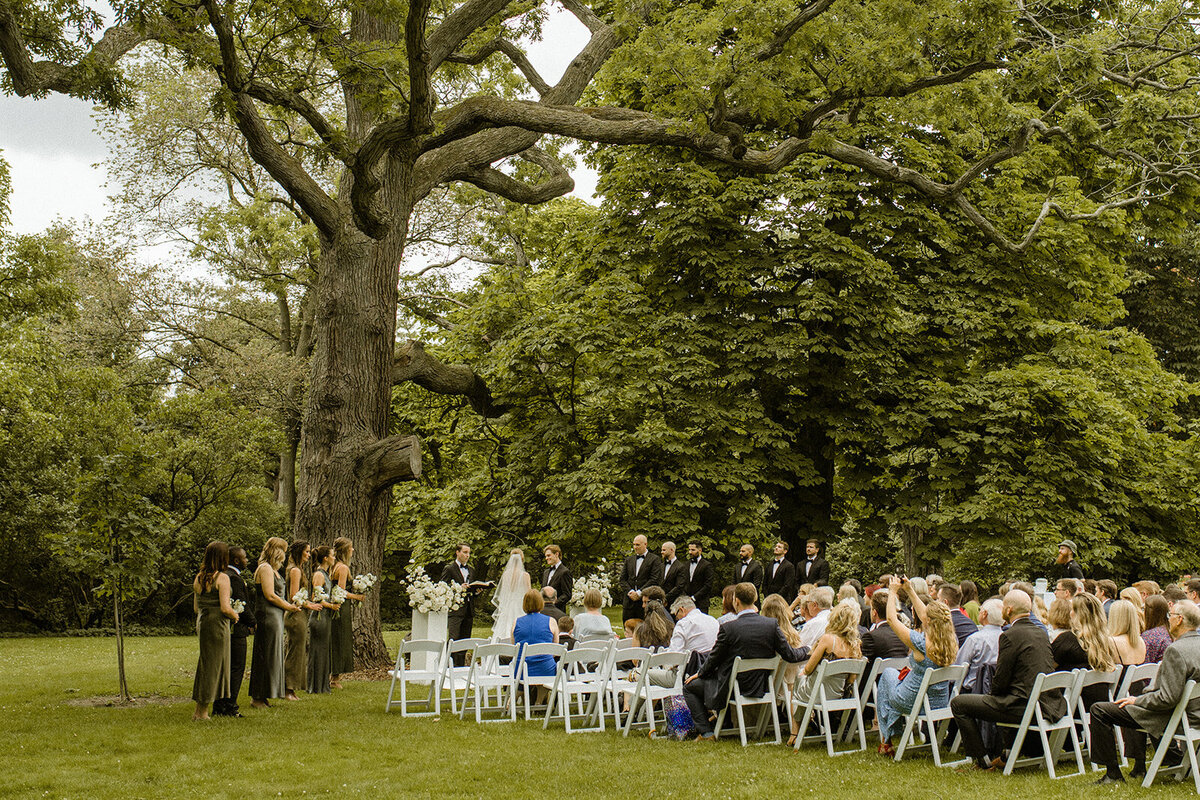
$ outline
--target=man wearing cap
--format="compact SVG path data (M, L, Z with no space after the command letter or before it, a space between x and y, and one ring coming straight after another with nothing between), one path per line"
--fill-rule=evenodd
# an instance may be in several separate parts
M1070 540L1063 540L1059 546L1059 552L1055 564L1061 572L1061 577L1083 580L1084 576L1082 569L1075 559L1077 548L1074 542Z

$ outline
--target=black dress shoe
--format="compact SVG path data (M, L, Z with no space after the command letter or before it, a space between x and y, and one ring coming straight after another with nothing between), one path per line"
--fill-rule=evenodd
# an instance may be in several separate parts
M1128 778L1135 779L1140 778L1144 778L1146 774L1146 769L1144 765L1139 767L1135 766L1135 768L1128 774Z
M1125 781L1124 777L1113 777L1106 774L1094 783L1099 786L1113 784L1124 784Z

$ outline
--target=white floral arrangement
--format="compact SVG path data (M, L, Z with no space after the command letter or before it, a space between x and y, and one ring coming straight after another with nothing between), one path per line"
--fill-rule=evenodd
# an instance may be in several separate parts
M602 607L612 606L613 602L609 587L608 579L598 574L593 574L588 576L576 578L573 585L571 605L582 607L584 594L591 589L596 589L602 596Z
M245 609L245 602L239 599L231 600L231 607L234 612L239 615L243 613Z
M291 599L292 604L297 606L303 609L306 602L308 601L309 595L307 590L301 587Z
M345 589L335 583L332 588L332 593L330 602L339 606L347 600L348 593Z
M378 581L378 577L371 573L357 575L353 578L352 585L356 593L363 594L373 587Z
M313 603L320 604L329 600L329 593L323 585L321 586L315 586L311 598ZM319 608L316 612L315 616L319 619L321 610Z
M461 585L452 585L445 583L432 581L425 570L414 562L410 562L407 572L406 589L413 611L424 613L455 611L462 606L466 596L466 589Z

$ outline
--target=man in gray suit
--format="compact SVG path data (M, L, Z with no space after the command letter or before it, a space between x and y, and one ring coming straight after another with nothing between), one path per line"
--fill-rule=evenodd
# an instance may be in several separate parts
M1134 760L1133 778L1145 774L1145 733L1159 739L1164 735L1166 725L1180 700L1183 689L1189 680L1200 680L1200 607L1190 601L1181 600L1176 602L1168 618L1173 644L1166 649L1155 680L1155 690L1138 696L1127 697L1117 702L1102 702L1092 705L1090 727L1092 746L1091 757L1093 761L1106 767L1106 774L1096 783L1105 784L1125 781L1119 766L1115 737L1115 725L1138 732L1136 736L1127 737L1127 749ZM1200 727L1200 698L1195 698L1187 706L1189 724Z

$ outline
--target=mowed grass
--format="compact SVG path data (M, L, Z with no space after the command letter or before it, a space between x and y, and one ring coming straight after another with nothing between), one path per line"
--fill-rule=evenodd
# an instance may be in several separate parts
M735 739L711 743L651 741L642 734L625 739L616 733L566 735L560 725L543 732L540 721L478 725L445 715L438 721L383 712L388 682L352 682L334 695L307 696L257 712L244 705L245 718L192 723L191 685L196 656L195 638L132 638L127 645L129 683L134 694L162 696L166 701L134 707L80 707L78 700L115 693L115 642L110 639L0 639L0 707L6 720L0 739L5 768L0 797L132 798L291 797L335 795L341 798L524 798L537 797L688 798L692 800L755 797L889 798L1061 798L1142 796L1164 798L1196 797L1191 783L1092 789L1090 777L1052 781L1034 769L1010 778L994 775L961 775L934 767L926 755L896 765L870 753L827 758L823 747L809 747L796 754L781 746L740 746ZM387 634L393 648L401 634Z

